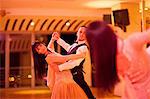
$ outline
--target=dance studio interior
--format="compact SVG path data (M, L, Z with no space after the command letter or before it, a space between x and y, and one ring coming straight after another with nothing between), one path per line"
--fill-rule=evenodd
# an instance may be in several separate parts
M44 42L47 45L51 38L53 32L58 32L63 40L72 45L76 39L76 33L81 26L88 26L92 22L96 20L105 21L106 23L118 26L124 31L122 34L118 34L121 38L125 39L134 32L141 32L146 30L150 28L150 0L0 0L0 99L50 99L52 91L47 86L47 75L46 71L43 79L39 79L34 65L32 51L32 43L36 41ZM95 70L91 62L91 65L85 66L83 67L85 72L86 72L84 76L87 83L96 99L122 99L121 97L123 93L124 83L120 82L114 89L113 93L103 98L98 96L97 93L94 76L95 74ZM59 45L56 42L54 45L55 51L63 55L67 52ZM118 23L124 23L119 25ZM67 99L62 97L61 99Z

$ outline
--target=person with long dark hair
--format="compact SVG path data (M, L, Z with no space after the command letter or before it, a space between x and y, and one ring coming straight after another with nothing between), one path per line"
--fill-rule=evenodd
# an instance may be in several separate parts
M96 87L98 87L98 92L99 97L102 97L109 94L109 93L113 93L114 86L119 82L119 78L117 72L116 62L117 46L117 37L114 33L114 31L104 22L98 21L97 21L90 23L86 30L87 34L86 33L87 38L90 48L91 56L93 65L95 66L96 73L95 75Z
M52 48L53 43L54 41L53 36L52 34L52 38L47 48L43 43L39 42L34 42L33 46L32 44L32 49L35 66L37 68L39 77L42 78L45 71L44 69L46 65L48 65L47 80L47 84L50 89L52 92L51 99L83 99L87 99L87 97L83 90L75 83L72 77L70 70L68 70L60 72L55 71L55 65L61 64L67 61L76 59L83 58L84 55L82 54L61 55L55 52Z
M142 32L132 33L129 37L122 41L121 47L120 46L118 41L118 37L116 36L114 32L115 32L109 25L104 22L100 21L97 21L90 23L87 29L87 39L89 43L91 53L93 60L93 64L95 65L96 69L96 84L98 88L99 94L103 93L103 95L107 94L107 92L112 92L114 87L119 81L118 72L117 74L118 68L122 67L123 63L118 63L120 62L129 62L123 66L127 65L130 65L125 67L128 67L124 69L122 74L125 82L124 91L122 96L121 99L150 99L150 60L149 62L150 57L146 51L146 47L145 45L150 42L150 29L146 31ZM122 61L118 58L118 56L122 56ZM120 51L119 48L120 48L122 49Z

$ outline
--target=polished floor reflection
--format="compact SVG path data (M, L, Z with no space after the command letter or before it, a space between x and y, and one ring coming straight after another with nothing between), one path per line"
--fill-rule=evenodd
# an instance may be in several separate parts
M50 99L50 97L51 93L49 89L45 87L43 89L43 87L41 88L33 88L35 89L29 88L14 88L4 89L0 89L0 99ZM109 96L105 98L96 97L98 98L96 99L120 99L120 97L114 96ZM95 96L96 96L96 92L94 88L91 88Z

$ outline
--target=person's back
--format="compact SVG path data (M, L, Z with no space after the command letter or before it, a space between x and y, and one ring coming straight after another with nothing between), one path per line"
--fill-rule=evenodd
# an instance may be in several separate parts
M92 86L92 67L90 54L89 50L88 50L85 57L85 61L83 65L83 71L85 72L84 75L85 80L89 86Z
M119 76L124 76L125 72L125 70L126 72L129 67L129 60L128 59L123 52L124 48L124 40L119 38L118 37L117 48L117 72Z
M146 34L148 33L136 33L132 35L124 41L124 47L123 51L124 55L128 58L129 62L129 69L126 71L125 76L125 80L127 84L125 85L126 95L122 98L133 99L129 97L131 96L135 94L135 99L149 99L150 97L150 61L150 57L146 51L146 48L144 46L149 40L147 39L149 34L147 36ZM131 87L131 85L133 87L133 91ZM133 92L134 94L132 94Z

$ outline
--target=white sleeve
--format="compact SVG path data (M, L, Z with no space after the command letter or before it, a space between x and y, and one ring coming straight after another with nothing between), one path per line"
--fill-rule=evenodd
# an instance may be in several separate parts
M58 67L60 71L67 70L74 68L75 66L79 66L80 64L84 59L85 58L81 58L76 60L71 60L58 66ZM86 53L87 54L88 51L87 46L82 46L78 48L76 54ZM85 55L85 56L86 56L87 55Z
M57 43L61 46L68 52L71 46L70 45L60 38L57 40Z

